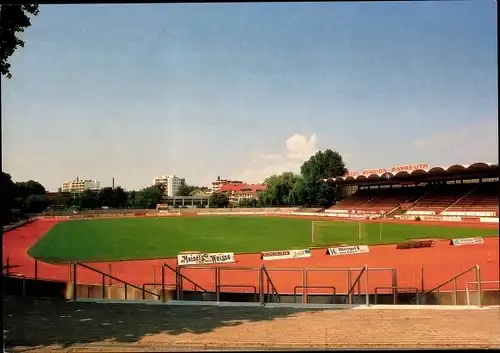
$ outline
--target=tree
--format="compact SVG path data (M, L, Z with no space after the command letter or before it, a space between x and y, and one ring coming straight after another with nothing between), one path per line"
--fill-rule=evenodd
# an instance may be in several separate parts
M258 202L257 199L253 198L249 199L245 199L241 200L238 204L238 207L245 208L253 208L258 206Z
M17 192L17 196L22 198L25 199L30 195L45 195L46 191L44 187L40 183L33 180L30 180L26 182L16 182Z
M84 191L78 195L76 197L78 201L78 206L82 209L93 209L98 208L100 204L99 201L99 197L98 193L92 190L86 190Z
M227 207L229 203L229 199L227 195L224 193L214 193L210 196L209 200L210 206L216 208L222 208Z
M347 171L345 164L340 154L329 149L323 151L319 151L301 166L301 174L304 180L303 190L306 198L306 203L310 205L320 205L324 207L331 205L335 197L336 189L331 185L325 183L319 180L331 177L344 175Z
M160 203L161 199L163 195L163 192L161 188L157 186L152 186L143 189L137 192L136 193L134 199L134 204L133 204L135 208L142 208L146 209L155 208L158 203Z
M189 185L184 182L182 182L180 187L179 188L176 196L190 196L190 195L193 191L197 189L197 187L195 186Z
M209 190L207 187L203 187L186 184L187 183L183 182L182 183L178 191L176 196L190 196L194 191L199 190L206 192L210 191Z
M12 209L15 208L16 190L16 186L11 177L9 173L2 172L0 183L0 193L2 202L0 202L1 212L2 224L8 224L12 219L13 214Z
M25 42L17 36L18 32L24 32L24 29L32 25L31 24L30 15L35 16L39 14L38 4L2 4L0 8L0 65L1 75L5 76L10 79L12 76L10 70L11 65L8 60L18 47L24 47Z
M116 208L114 197L114 192L113 188L109 187L104 187L98 191L98 203L99 207L103 207L104 206L109 207Z
M128 196L124 189L119 186L114 189L113 190L113 201L114 207L120 208L124 208L127 206L127 202Z
M46 195L48 206L52 206L56 207L67 208L71 205L72 199L73 198L71 194L67 193L63 193L59 191L60 192L58 192L54 194Z
M301 181L301 177L291 172L285 172L279 175L273 175L265 179L264 184L266 185L266 189L260 192L258 196L259 204L262 206L288 206L297 204L297 195L295 195L295 185Z
M45 195L41 195L31 194L26 198L25 205L25 212L30 213L40 213L44 211L47 207L48 205L48 201L46 196Z
M132 190L133 191L128 192L127 194L126 207L129 208L134 208L136 203L136 196L137 192Z

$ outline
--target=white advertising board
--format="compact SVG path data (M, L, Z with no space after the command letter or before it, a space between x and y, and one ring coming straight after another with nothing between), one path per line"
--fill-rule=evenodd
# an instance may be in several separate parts
M185 254L180 254L177 256L178 264L179 266L192 265L219 264L222 263L231 263L235 262L235 258L234 253L230 252L225 253L207 253Z
M328 248L327 250L327 254L331 256L345 255L354 254L365 253L369 252L369 249L367 245L359 245L357 246L349 246L332 248Z

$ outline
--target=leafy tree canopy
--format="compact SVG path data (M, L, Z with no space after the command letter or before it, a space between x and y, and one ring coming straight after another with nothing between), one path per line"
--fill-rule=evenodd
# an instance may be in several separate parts
M24 32L25 28L31 26L30 16L35 16L39 14L38 4L2 4L0 7L0 74L10 79L12 75L10 70L11 66L8 60L13 54L18 47L24 47L25 42L19 38L18 34Z
M328 149L324 151L319 151L301 166L301 174L304 180L304 185L301 187L305 197L305 203L311 205L326 207L332 204L336 196L335 193L335 189L333 186L320 181L320 180L334 176L339 176L344 175L347 171L346 167L341 155L337 152Z
M229 199L227 195L224 193L213 193L210 197L209 201L210 205L210 207L218 208L222 208L227 207L229 203Z

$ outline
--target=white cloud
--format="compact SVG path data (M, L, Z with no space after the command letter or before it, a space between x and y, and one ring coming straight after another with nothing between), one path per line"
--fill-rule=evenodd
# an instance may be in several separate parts
M289 171L298 173L303 162L308 159L319 150L317 146L317 136L313 133L309 138L296 132L285 141L286 152L282 154L267 154L256 157L241 173L237 174L238 179L251 183L263 182L266 177L274 174L278 174Z
M286 144L287 152L288 150L287 158L291 159L306 160L318 151L317 144L317 136L313 133L308 140L306 136L295 133L294 135L287 139Z

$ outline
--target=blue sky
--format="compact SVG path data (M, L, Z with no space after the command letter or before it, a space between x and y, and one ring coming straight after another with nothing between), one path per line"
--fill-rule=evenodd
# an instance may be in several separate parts
M395 165L426 162L432 165L468 164L477 161L498 162L498 110L496 1L450 1L438 2L184 4L128 5L44 5L23 36L27 44L11 57L13 80L2 79L2 134L3 168L17 180L35 179L55 191L62 181L76 178L97 179L109 186L112 177L127 190L148 186L154 176L172 174L184 176L190 184L206 185L219 176L257 182L271 174L299 170L301 163L317 150L329 148L341 152L350 170L391 167Z

